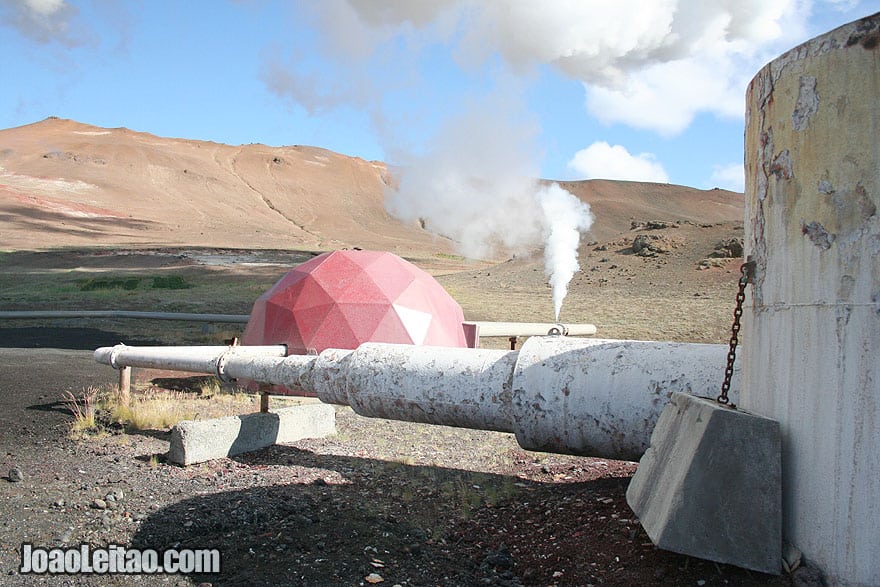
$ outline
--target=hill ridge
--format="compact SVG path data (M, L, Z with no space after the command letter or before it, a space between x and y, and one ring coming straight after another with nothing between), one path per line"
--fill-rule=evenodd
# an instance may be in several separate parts
M392 179L385 163L344 155L319 147L299 145L272 147L257 143L230 145L210 141L163 137L123 127L105 128L57 116L0 131L0 249L23 249L89 246L191 246L323 250L350 247L376 248L404 254L455 253L454 242L395 219L384 209L384 192ZM589 239L606 241L629 229L631 220L661 219L666 221L721 222L742 220L742 195L724 190L702 190L682 186L606 180L560 181L556 182L591 205L597 219Z

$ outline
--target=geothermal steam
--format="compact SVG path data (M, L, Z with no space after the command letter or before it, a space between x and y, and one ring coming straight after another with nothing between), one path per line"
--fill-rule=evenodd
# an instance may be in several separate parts
M390 212L404 221L421 221L428 230L452 239L463 254L475 258L490 256L500 250L516 253L529 252L544 245L545 271L552 289L555 314L557 320L572 276L579 270L577 258L581 234L590 228L593 218L588 205L558 185L539 182L534 168L534 127L522 122L529 118L520 105L500 93L472 104L464 113L448 121L425 154L417 157L403 155L405 161L398 170L398 187L387 194L386 205Z
M578 250L581 235L590 228L594 218L588 205L555 183L544 185L526 178L503 182L505 193L498 193L497 179L461 178L446 178L434 184L439 190L410 191L413 182L432 184L404 173L401 180L401 189L389 193L388 208L400 218L409 221L419 220L428 229L453 239L462 253L472 257L491 255L494 245L516 252L526 252L543 244L545 274L551 287L555 320L558 321L563 301L567 294L569 281L579 269ZM492 204L492 195L499 197L500 204Z
M580 269L577 256L581 233L586 231L590 228L593 218L588 206L556 184L541 188L537 195L537 200L541 207L545 228L545 272L551 286L556 321L558 321L562 303L567 294L568 285L574 274Z
M454 63L471 78L461 95L483 96L487 88L507 89L506 99L522 99L540 67L548 67L584 84L587 110L606 124L618 122L672 136L684 130L699 112L741 117L740 91L765 59L760 55L788 31L796 31L805 13L795 0L744 0L740 2L706 2L702 0L656 0L555 2L448 0L413 2L365 0L329 0L307 4L319 34L320 54L334 61L331 76L322 61L319 76L309 58L315 40L304 36L288 67L270 63L264 77L269 88L312 111L345 104L367 112L398 172L399 189L387 195L389 211L403 219L422 220L429 229L456 240L464 254L481 257L497 246L509 251L527 251L543 244L557 317L571 277L577 269L577 245L592 219L588 207L558 186L538 183L540 154L530 147L535 134L521 123L531 119L527 108L499 119L492 107L475 116L464 115L456 121L438 120L438 113L459 110L454 88L444 84L443 65ZM412 127L419 138L432 123L441 125L441 135L422 152L420 138L413 145ZM520 79L524 87L504 81L504 72ZM450 53L449 63L436 57Z

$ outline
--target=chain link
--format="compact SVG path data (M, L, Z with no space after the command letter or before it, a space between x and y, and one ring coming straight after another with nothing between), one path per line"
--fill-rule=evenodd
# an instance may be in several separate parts
M742 307L745 299L745 288L750 281L754 270L755 263L752 261L748 261L741 266L741 276L738 282L738 291L736 297L736 302L730 340L724 379L721 389L721 393L716 400L719 404L729 405L729 400L728 395L734 370L734 366L736 357L736 349L738 345L739 337L739 333L741 326L740 321L743 311ZM730 407L736 408L735 404L730 404Z

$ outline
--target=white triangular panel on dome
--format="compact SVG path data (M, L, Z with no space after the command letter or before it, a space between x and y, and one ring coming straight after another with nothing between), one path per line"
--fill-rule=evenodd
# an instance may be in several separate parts
M413 344L419 345L423 345L428 333L432 320L432 316L430 313L417 310L397 304L391 304L400 319L403 325L413 342Z

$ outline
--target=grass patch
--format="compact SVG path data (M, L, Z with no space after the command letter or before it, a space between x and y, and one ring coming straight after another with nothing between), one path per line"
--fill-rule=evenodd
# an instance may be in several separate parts
M435 257L448 260L460 261L464 261L467 259L463 256L459 255L440 252L435 253Z
M137 289L142 279L138 277L127 277L125 278L91 278L79 279L76 281L78 289L85 292L120 289L128 291Z
M149 279L148 288L155 290L181 290L196 287L183 277L178 275L159 276L145 277L145 278L132 276L126 277L100 277L80 278L75 281L77 289L84 292L115 290L133 291L139 288L144 279Z
M113 402L107 406L112 421L118 422L133 430L168 429L182 420L190 420L195 419L197 414L187 400L187 396L184 392L151 389L132 395L127 404L117 396Z
M183 289L189 289L195 286L188 282L182 277L178 275L170 275L168 276L153 276L151 285L152 289L178 290Z

